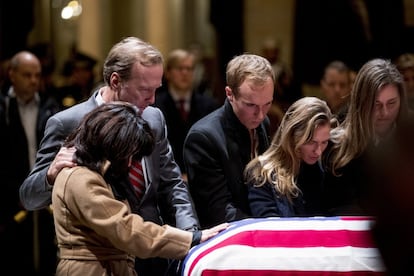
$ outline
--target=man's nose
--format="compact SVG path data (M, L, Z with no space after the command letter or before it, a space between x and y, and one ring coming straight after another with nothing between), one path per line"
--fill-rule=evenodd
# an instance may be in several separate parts
M267 110L269 110L265 107L262 107L258 106L257 109L257 114L260 119L264 119L265 118L267 114Z

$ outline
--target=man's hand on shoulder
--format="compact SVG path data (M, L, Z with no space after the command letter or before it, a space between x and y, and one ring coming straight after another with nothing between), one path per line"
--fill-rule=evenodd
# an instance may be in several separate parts
M77 165L75 161L74 162L75 158L74 154L76 150L77 149L73 148L61 147L55 158L49 167L48 171L47 172L47 180L49 185L53 185L56 178L59 172L65 167L73 167Z

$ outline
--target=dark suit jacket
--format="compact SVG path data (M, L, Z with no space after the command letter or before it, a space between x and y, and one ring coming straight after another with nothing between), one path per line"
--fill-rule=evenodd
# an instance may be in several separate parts
M139 207L139 214L146 220L160 224L167 223L182 229L192 229L198 227L198 221L186 183L181 179L181 172L175 161L169 142L166 136L166 128L164 116L158 108L148 107L143 112L142 116L149 124L156 138L156 145L153 153L145 158L148 187ZM52 187L46 181L47 170L68 134L75 129L84 115L97 106L96 98L97 90L88 100L56 114L49 119L46 126L44 138L39 149L35 166L20 188L20 197L25 207L30 210L34 210L48 206L51 202L51 193Z
M26 134L22 124L21 118L18 109L16 97L5 96L1 101L2 109L2 128L1 143L4 147L2 152L0 172L3 189L4 200L1 200L1 205L7 206L7 210L11 212L8 216L12 216L18 211L22 209L20 204L19 193L19 187L31 170L30 165L28 143ZM59 111L58 103L50 98L40 98L38 115L36 122L36 140L38 145L42 139L47 119L54 114ZM6 211L3 207L2 211L3 215Z
M243 170L251 158L251 146L249 132L240 122L232 110L230 103L226 100L224 105L197 122L191 127L184 144L184 160L187 170L189 186L202 227L208 227L226 221L233 221L251 216L247 196L247 187L243 180ZM258 150L260 155L269 147L269 140L268 133L269 121L267 117L257 129L259 140Z
M369 176L367 175L366 152L362 155L352 160L345 166L340 169L337 176L332 174L330 169L326 170L323 188L324 189L323 193L324 207L328 215L338 216L353 215L367 215L364 210L362 202L366 192L364 189Z
M3 249L8 252L0 262L1 267L9 266L17 255L23 260L18 266L13 268L15 275L54 275L57 249L55 243L54 236L55 232L52 215L47 208L36 212L25 212L20 202L19 193L19 187L30 171L30 164L27 138L18 109L16 98L7 96L0 104L0 143L3 147L0 157L0 182L2 188L0 198L0 243ZM59 110L58 104L50 98L41 97L36 124L36 139L39 144L42 137L47 119ZM39 262L35 266L33 258L35 240L40 246L39 253ZM16 213L22 215L15 218Z
M191 126L197 121L219 107L215 100L208 96L194 92L192 95L190 105L191 106L187 121L184 121L180 115L180 111L177 108L174 100L168 90L162 90L157 92L154 106L155 106L161 109L165 117L168 131L168 138L171 144L177 164L179 165L182 172L185 173L185 168L183 162L183 144L186 136Z

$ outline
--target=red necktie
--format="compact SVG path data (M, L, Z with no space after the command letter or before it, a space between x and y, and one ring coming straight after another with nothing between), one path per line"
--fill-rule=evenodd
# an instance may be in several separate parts
M188 113L185 108L185 101L186 103L185 99L181 99L177 102L179 102L179 108L180 114L183 120L186 121L187 121Z
M133 161L130 168L129 174L129 178L132 185L138 197L140 200L145 191L145 181L143 173L142 164L138 161Z

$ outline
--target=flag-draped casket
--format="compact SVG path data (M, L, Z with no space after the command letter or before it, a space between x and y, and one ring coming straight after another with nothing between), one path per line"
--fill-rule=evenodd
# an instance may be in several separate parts
M371 237L370 231L373 221L371 217L313 217L309 218L277 218L247 219L231 223L230 227L212 239L193 248L182 263L182 276L205 276L252 275L256 276L267 275L302 275L385 275L385 271L380 254Z

